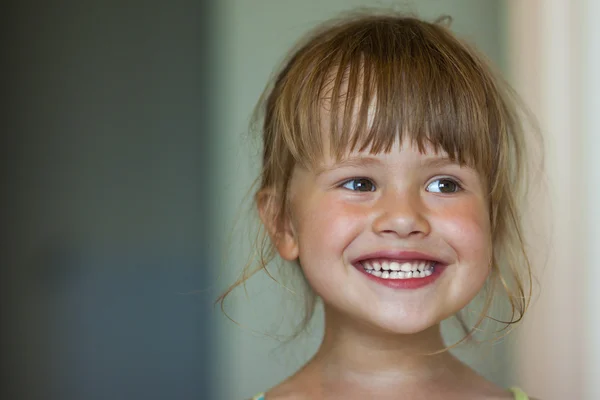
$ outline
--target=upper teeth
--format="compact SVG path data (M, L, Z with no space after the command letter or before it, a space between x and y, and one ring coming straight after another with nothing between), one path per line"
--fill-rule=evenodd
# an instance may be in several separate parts
M386 271L394 271L413 272L417 271L421 272L432 269L436 262L430 261L404 261L406 262L388 261L385 260L381 261L372 260L360 262L365 270Z

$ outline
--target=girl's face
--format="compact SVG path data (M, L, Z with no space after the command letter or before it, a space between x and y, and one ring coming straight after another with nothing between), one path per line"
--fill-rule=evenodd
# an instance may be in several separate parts
M390 153L373 155L366 152L354 152L340 162L326 157L320 168L313 170L296 167L292 175L289 190L290 211L283 239L278 242L279 253L285 260L299 259L304 273L311 286L327 306L342 314L388 332L403 334L420 332L456 313L471 301L482 287L490 271L491 259L491 236L485 184L476 170L451 162L446 155L429 151L421 153L411 145L395 146Z

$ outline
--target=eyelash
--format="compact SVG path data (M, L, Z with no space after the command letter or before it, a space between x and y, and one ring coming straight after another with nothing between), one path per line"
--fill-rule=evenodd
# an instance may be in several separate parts
M348 179L342 182L339 186L340 187L347 190L359 192L371 192L376 190L377 186L373 180L369 178L365 177L353 177L355 178ZM355 190L349 189L345 187L348 184L354 181L360 181L358 180L363 180L367 181L373 186L374 190L369 190L365 191Z
M446 176L440 176L442 177L437 177L433 180L429 181L426 186L427 189L432 183L439 181L449 181L456 185L457 190L453 192L447 193L443 193L442 191L442 194L452 194L460 192L464 190L463 186L458 179Z
M348 179L339 184L339 187L347 190L359 192L372 192L377 190L377 186L373 180L369 178L365 177L353 177L355 178ZM464 189L460 181L454 178L446 176L442 176L430 181L426 185L426 189L433 183L439 181L449 181L456 185L456 191L449 193L457 193L463 191ZM359 190L346 188L345 186L350 183L354 181L358 181L360 180L364 180L369 182L372 186L374 190L367 190L363 191ZM437 193L436 191L431 193Z

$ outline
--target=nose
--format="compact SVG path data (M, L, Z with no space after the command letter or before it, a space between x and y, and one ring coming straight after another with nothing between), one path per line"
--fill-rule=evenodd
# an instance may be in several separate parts
M420 194L416 193L412 194L386 193L378 200L377 215L373 222L372 226L375 233L382 236L395 236L405 238L413 236L427 236L430 232L431 228L428 220L426 217L426 208L422 201Z

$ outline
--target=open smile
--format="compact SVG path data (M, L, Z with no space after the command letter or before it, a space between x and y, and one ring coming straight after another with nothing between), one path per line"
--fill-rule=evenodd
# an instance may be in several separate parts
M368 260L360 263L365 272L384 279L400 279L423 278L432 275L436 262L432 261L422 261L418 260L412 261L400 261L378 260Z
M398 289L414 289L426 286L437 280L447 266L439 260L435 260L431 257L424 254L412 252L403 252L391 257L393 255L376 254L363 258L354 262L353 265L369 279L386 286Z

